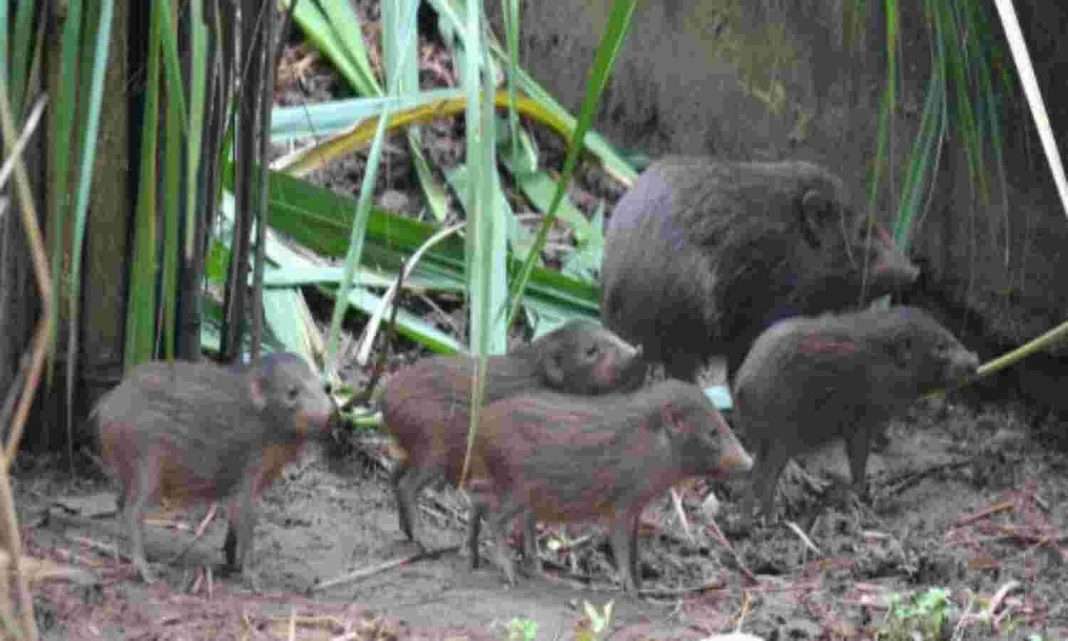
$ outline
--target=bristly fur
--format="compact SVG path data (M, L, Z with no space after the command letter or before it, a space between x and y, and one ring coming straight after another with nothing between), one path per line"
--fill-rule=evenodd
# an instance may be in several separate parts
M869 239L840 179L819 165L803 162L745 163L712 161L696 158L669 157L652 164L617 204L607 230L603 274L602 316L606 325L628 341L644 346L648 360L664 362L672 376L692 381L697 369L714 353L726 354L730 370L735 372L753 339L774 321L794 315L848 308L910 282L917 273L904 257L876 235ZM877 263L891 268L879 271Z

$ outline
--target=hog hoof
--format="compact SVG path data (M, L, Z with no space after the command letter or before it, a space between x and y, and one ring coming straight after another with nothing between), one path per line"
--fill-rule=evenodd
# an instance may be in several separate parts
M242 574L242 585L249 591L256 594L261 593L260 582L256 573L247 571Z
M524 576L531 577L540 576L542 569L540 558L536 557L530 558L524 556L520 569Z
M147 562L136 563L138 573L143 582L150 585L154 583L158 580L158 577L153 570L151 570Z

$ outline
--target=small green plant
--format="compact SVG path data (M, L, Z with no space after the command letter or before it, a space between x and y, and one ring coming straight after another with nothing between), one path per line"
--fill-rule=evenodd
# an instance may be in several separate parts
M949 590L944 588L930 588L923 592L906 596L898 594L893 595L887 617L876 636L879 641L910 641L918 639L934 641L943 638L943 630L955 606L949 598L950 594Z
M523 617L517 617L510 620L506 625L508 641L534 641L537 634L538 625L536 621Z
M614 601L607 602L600 611L595 606L584 600L583 604L584 615L576 624L574 638L578 641L597 641L605 637L611 623L614 605Z

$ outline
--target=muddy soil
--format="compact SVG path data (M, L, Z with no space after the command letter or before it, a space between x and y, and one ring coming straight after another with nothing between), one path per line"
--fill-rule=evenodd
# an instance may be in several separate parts
M1064 428L1057 421L1025 421L1023 407L989 406L980 410L938 401L921 405L891 425L888 445L871 461L872 502L859 504L840 489L848 469L838 444L809 456L780 484L779 510L790 521L759 527L747 537L731 537L734 553L717 540L702 505L702 483L682 488L689 535L666 496L645 510L641 546L645 590L639 599L619 592L602 529L592 526L541 530L545 572L509 589L489 562L473 572L458 547L463 535L463 504L455 491L427 492L421 503L426 554L400 535L384 467L390 462L380 437L366 437L344 460L331 462L314 452L289 470L265 497L255 542L256 593L240 578L222 575L223 518L214 518L199 539L194 533L205 511L154 514L147 527L147 552L164 579L151 587L140 583L129 563L115 557L111 546L119 542L109 482L100 477L75 481L47 464L18 473L17 502L30 556L41 560L33 590L46 639L345 638L509 638L510 622L535 621L537 639L574 638L586 619L584 602L599 608L614 603L607 638L697 639L737 629L769 639L865 639L893 629L890 607L893 596L949 589L942 638L1068 638L1068 500L1068 458L1044 436ZM720 523L730 523L738 488L717 487ZM360 572L331 588L323 582ZM919 618L903 620L904 629L919 628Z
M1025 406L1006 403L980 406L924 401L889 427L889 443L868 462L872 501L860 504L838 488L849 473L839 443L805 457L784 474L777 501L782 520L742 536L717 537L717 522L729 532L741 487L688 483L681 488L685 525L667 495L644 512L640 548L645 591L637 598L621 594L602 529L596 526L541 529L540 542L545 572L509 588L488 561L489 543L482 544L483 567L473 572L459 549L464 530L464 500L454 490L427 491L421 500L425 553L400 534L387 477L390 460L381 436L357 437L347 457L328 460L314 452L289 470L265 495L252 558L257 591L221 570L225 521L219 513L196 535L207 510L153 514L146 529L146 550L163 580L147 587L115 549L127 549L114 520L114 495L110 483L87 463L74 481L62 461L18 459L16 497L40 628L47 639L516 639L699 639L739 629L769 640L840 639L1068 639L1068 426ZM294 45L283 60L278 103L299 104L347 94L328 65L304 45ZM420 194L403 144L394 144L376 192L383 207L418 215ZM439 168L453 165L463 150L461 122L444 120L424 127L425 150ZM622 188L596 171L580 171L569 193L588 215L604 198L609 209ZM362 177L363 155L356 154L311 176L319 184L353 195ZM448 56L434 42L421 42L421 83L425 88L454 84ZM936 587L948 590L936 608L894 606L895 598L936 595ZM591 637L587 604L601 613L608 602L614 604L606 630ZM536 129L546 166L558 167L562 146ZM367 31L374 31L373 2L357 2ZM712 522L705 499L709 489L719 498L720 509ZM569 232L559 224L550 242L569 244ZM932 624L941 628L925 637L912 635ZM417 349L397 356L411 360Z

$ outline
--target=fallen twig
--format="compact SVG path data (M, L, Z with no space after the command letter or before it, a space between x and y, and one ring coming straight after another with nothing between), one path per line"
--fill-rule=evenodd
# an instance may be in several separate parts
M100 542L84 537L72 537L68 536L67 539L72 542L82 545L110 556L113 558L117 558L127 562L132 562L132 558L127 554L123 552L116 546Z
M795 522L787 520L785 524L805 545L809 549L818 556L823 556L819 549Z
M951 526L951 529L960 528L986 518L994 514L1015 509L1015 502L1006 500L994 504L977 512L959 519Z
M983 612L983 616L988 617L994 622L995 630L999 627L1001 616L997 615L997 611L1010 593L1022 589L1022 584L1016 580L1011 580L1002 585L991 599L988 605Z
M325 582L317 582L308 589L308 593L324 590L329 588L363 579L397 567L401 567L420 560L436 558L448 553L456 552L460 549L459 545L423 551L410 556L393 560L374 566L357 570Z
M887 495L895 495L916 484L922 480L941 472L950 470L954 470L971 465L974 459L965 459L952 461L935 465L919 470L911 471L891 479L882 485L882 492Z
M217 511L218 507L218 503L212 503L207 513L195 530L193 538L182 550L169 561L169 565L173 565L182 559L202 537L207 528Z
M719 543L725 547L730 553L744 576L754 585L759 583L755 576L747 566L732 545L727 539L722 532L714 518L708 518L708 526Z
M683 530L691 545L696 546L697 543L691 529L683 507L679 493L675 488L670 488L670 494L671 500L675 511L678 517Z
M720 579L716 579L702 584L677 588L652 587L648 588L640 588L638 591L640 595L645 596L652 597L675 598L688 595L701 593L713 590L721 590L726 587L726 583Z

